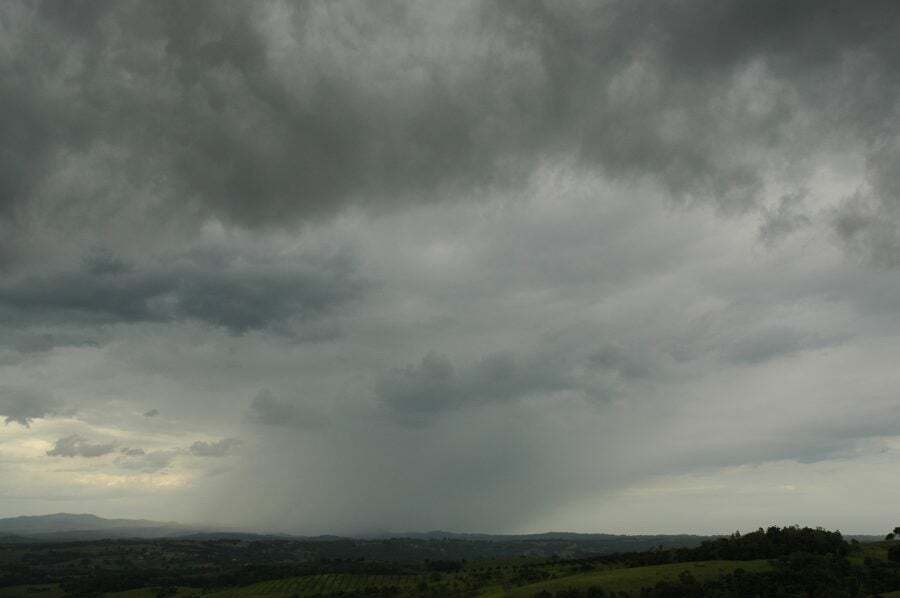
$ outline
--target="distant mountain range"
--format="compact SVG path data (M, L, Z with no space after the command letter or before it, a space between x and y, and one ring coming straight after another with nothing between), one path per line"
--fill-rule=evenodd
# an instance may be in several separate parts
M92 514L77 514L59 513L49 515L16 517L0 519L0 541L26 540L65 541L88 540L111 538L177 538L201 540L212 539L238 539L249 540L260 539L337 540L343 537L335 535L305 536L286 534L268 534L186 525L174 522L163 522L139 519L105 519ZM644 542L655 539L666 540L681 539L698 542L704 537L687 535L655 535L635 536L604 534L583 534L564 532L554 532L516 535L506 534L460 533L438 530L425 532L392 532L386 531L355 535L354 539L377 540L400 538L419 540L471 540L505 542L528 541L603 541L614 540L627 543L628 539L639 539Z
M0 541L27 540L68 541L113 538L151 538L168 537L202 531L194 526L188 526L173 522L161 522L139 519L105 519L92 514L80 514L59 513L47 515L15 517L0 519Z
M98 530L130 528L184 527L179 524L170 522L166 523L140 519L105 519L92 514L78 514L59 513L50 515L30 516L23 516L0 519L0 532L19 533L36 533L87 530Z
M662 534L632 535L596 533L550 532L523 534L506 534L464 533L437 530L425 532L378 532L354 536L361 539L378 539L401 538L428 540L439 540L443 539L505 542L528 541L605 541L612 540L625 541L632 539L651 540L655 538L666 539L682 538L689 539L705 539L711 536L683 534L666 535Z
M195 540L233 539L238 540L276 540L332 541L349 537L332 535L306 536L283 534L253 533L241 531L139 519L107 519L91 514L58 513L47 515L0 518L0 542L73 541L134 538L149 539L161 538ZM618 550L629 550L632 544L635 550L647 545L684 546L697 545L709 536L683 534L673 535L631 535L590 533L552 532L528 534L502 534L462 533L437 530L425 532L376 532L351 536L356 539L369 540L381 540L393 538L404 538L414 540L468 540L509 543L514 542L566 541L614 544ZM863 541L879 540L880 536L848 535L848 539L854 538Z
M140 519L108 519L89 514L58 513L47 515L0 518L0 542L71 541L136 538L141 539L167 538L172 539L205 540L230 539L241 540L269 540L280 539L319 540L340 539L340 536L316 536L312 537L283 534L255 533L196 525L187 525L175 522L164 522Z

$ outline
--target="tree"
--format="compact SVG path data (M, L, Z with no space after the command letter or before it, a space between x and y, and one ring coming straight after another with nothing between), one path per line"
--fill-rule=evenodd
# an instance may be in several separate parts
M893 533L889 533L885 536L885 540L889 541L894 539L895 537L895 533L891 532Z

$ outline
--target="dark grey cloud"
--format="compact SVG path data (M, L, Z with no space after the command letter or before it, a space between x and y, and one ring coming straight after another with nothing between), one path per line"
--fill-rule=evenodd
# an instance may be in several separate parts
M881 197L857 193L832 212L834 231L852 253L880 267L895 268L900 265L900 218L900 210Z
M220 440L211 442L201 441L196 441L190 446L189 451L192 455L202 457L223 457L228 455L242 445L241 440L234 438L225 438Z
M307 405L297 402L292 402L279 398L270 389L262 389L253 398L247 411L247 417L251 422L268 426L280 426L312 429L324 425L327 420L321 413Z
M0 417L4 417L6 425L15 422L28 428L33 420L44 418L59 413L63 403L50 394L31 389L11 386L0 386Z
M248 256L201 253L144 265L130 266L118 261L86 259L79 269L37 274L27 273L0 282L0 307L13 321L103 323L196 320L223 327L236 334L266 328L288 330L284 327L289 319L312 320L357 298L365 287L351 257L343 254L293 261L287 264L272 259L248 260Z
M802 203L807 193L794 193L782 196L776 208L763 210L763 220L759 229L759 236L762 241L770 246L782 240L795 231L811 224L811 217L802 211Z
M56 347L89 347L97 345L97 341L89 335L82 333L51 332L41 333L33 333L26 331L17 334L13 333L9 335L12 348L21 353L29 354L34 353L39 353L51 350Z
M13 2L3 6L10 49L3 60L2 180L6 211L47 194L69 159L89 162L91 181L66 188L71 205L92 204L92 213L103 213L104 197L130 190L135 197L164 197L158 213L205 214L250 226L330 215L349 205L389 206L404 201L433 201L454 192L511 184L548 156L563 154L615 177L653 176L677 196L710 198L729 210L755 204L772 160L785 160L801 172L808 152L848 139L872 163L873 179L887 203L896 203L885 142L897 136L899 8L892 2L614 2L600 6L566 3L404 4L273 5L232 2L99 3L73 17L69 3L49 0L38 8ZM115 162L90 158L111 151Z
M151 409L143 413L143 416L146 417L150 418L155 417L159 415L159 410L157 409Z
M814 350L836 345L847 340L840 337L830 337L815 333L811 333L782 326L774 326L747 334L739 338L735 338L724 352L726 359L743 364L757 364L786 355L807 350Z
M375 393L379 401L392 416L409 423L422 423L446 411L498 401L507 401L573 387L573 382L567 379L564 371L540 361L526 361L510 353L494 353L458 370L449 358L432 350L417 364L391 370L383 374L376 383Z
M870 143L873 147L866 160L868 176L867 184L851 195L833 214L834 227L840 239L852 250L881 267L894 268L900 266L900 175L896 166L900 161L900 129L896 109L896 100L894 100L894 111L887 122L882 123L883 130L872 134Z
M82 436L77 434L73 434L59 439L55 443L53 448L47 451L47 456L68 457L82 457L89 458L100 457L112 453L116 450L116 443L94 443Z
M632 347L627 348L616 344L608 344L591 353L589 360L590 365L597 368L613 371L626 380L644 379L653 375L657 360L646 352Z
M379 72L366 80L356 80L345 70L364 55L355 43L348 44L343 34L359 35L369 28L372 44L384 45L414 16L402 5L365 9L364 24L342 6L333 15L314 5L294 4L276 24L287 25L299 46L285 49L290 53L309 56L309 61L278 61L267 8L240 3L155 4L105 5L71 20L66 3L46 2L38 12L19 5L8 8L10 28L17 26L16 53L5 65L7 114L4 138L17 153L4 164L7 202L24 202L57 166L61 154L87 155L103 147L119 148L126 185L143 190L151 187L176 202L193 197L216 216L247 224L278 223L281 219L329 214L365 194L389 203L394 196L425 196L461 180L487 181L498 161L495 142L479 150L472 136L490 141L489 120L501 113L481 114L472 109L473 97L457 88L452 66L422 61L424 79L403 81L380 91ZM117 175L107 171L84 189L102 194L114 190ZM475 94L481 78L500 67L495 59L487 71L463 75ZM419 60L413 54L386 58L381 68L393 70L406 60ZM329 33L324 40L315 40L308 32L321 27ZM62 91L48 88L46 79L64 80ZM499 144L508 146L513 139L506 134ZM66 67L59 62L67 57L73 61Z

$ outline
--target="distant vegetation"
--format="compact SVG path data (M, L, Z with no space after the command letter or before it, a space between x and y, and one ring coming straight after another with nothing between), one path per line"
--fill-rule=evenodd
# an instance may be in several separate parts
M601 557L595 560L605 561L618 558L620 563L648 574L640 582L640 598L665 598L709 596L742 598L819 597L838 598L874 595L883 592L900 589L900 546L881 543L864 545L856 541L846 542L839 532L797 527L772 527L745 535L735 534L729 537L704 542L700 547ZM634 581L624 583L614 575L595 574L578 576L508 592L496 593L497 596L533 596L537 598L569 598L619 596L621 591L634 588ZM668 579L653 580L652 576L664 562L692 563L696 565L718 564L722 575L709 575L709 570L685 568ZM730 561L713 561L708 559L734 559Z
M315 541L223 539L191 540L113 540L59 543L0 543L0 597L112 596L118 598L156 598L166 596L205 596L211 598L321 596L364 597L410 596L564 598L758 597L763 598L809 597L826 598L869 596L900 590L900 542L889 540L869 543L849 542L838 532L800 527L771 528L707 540L690 547L657 547L640 551L596 552L597 542L573 537L520 541L403 538L386 540L335 539Z

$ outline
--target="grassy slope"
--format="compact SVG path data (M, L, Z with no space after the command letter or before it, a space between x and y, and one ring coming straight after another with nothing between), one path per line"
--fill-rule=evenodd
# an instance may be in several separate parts
M852 555L848 557L850 561L861 565L866 557L881 560L887 560L888 549L891 544L890 542L881 542L865 543L861 545L862 549L860 553Z
M507 590L499 589L490 590L481 595L485 598L492 597L532 597L543 589L552 592L569 588L587 588L593 586L598 586L608 590L635 592L646 586L653 586L660 581L676 579L682 571L688 571L699 580L713 579L740 568L749 571L763 571L772 567L765 559L756 561L706 561L608 570L575 575L541 582Z

